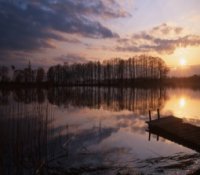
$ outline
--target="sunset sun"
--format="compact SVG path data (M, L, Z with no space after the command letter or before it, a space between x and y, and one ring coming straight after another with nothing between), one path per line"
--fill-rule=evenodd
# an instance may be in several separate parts
M185 66L187 63L185 58L180 58L179 63L181 66Z

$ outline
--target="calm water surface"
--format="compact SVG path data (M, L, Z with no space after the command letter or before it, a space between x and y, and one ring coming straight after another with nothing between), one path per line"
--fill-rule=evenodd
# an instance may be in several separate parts
M187 174L195 170L200 168L200 155L195 151L161 137L148 133L148 128L146 122L148 119L148 110L151 108L153 117L156 118L156 109L160 109L162 115L168 115L172 114L183 119L187 122L200 126L200 90L180 89L159 89L109 88L89 88L58 88L46 90L35 89L10 91L5 90L0 92L0 168L1 174L67 174L106 174L110 175L123 174L137 174L141 173L146 174Z

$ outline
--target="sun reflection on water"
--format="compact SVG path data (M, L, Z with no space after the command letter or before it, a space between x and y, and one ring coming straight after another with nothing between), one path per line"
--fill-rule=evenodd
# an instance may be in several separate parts
M184 108L186 105L186 101L185 97L181 97L179 100L179 106L180 108Z
M172 90L168 90L168 92L167 93L169 97L164 106L162 110L162 113L167 114L165 115L171 114L177 117L191 119L199 120L200 122L200 107L199 109L200 101L200 91L196 91L183 89L174 89Z

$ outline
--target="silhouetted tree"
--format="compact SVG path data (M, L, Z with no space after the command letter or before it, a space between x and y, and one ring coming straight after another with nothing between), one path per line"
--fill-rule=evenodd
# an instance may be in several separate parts
M24 81L27 83L34 82L35 79L34 74L34 69L33 71L31 65L30 60L28 66L28 67L23 70L24 72Z
M45 76L45 72L43 68L42 69L41 67L37 69L36 80L36 82L42 82L43 81Z
M4 66L0 66L0 81L3 82L8 82L10 80L8 74L9 70L8 67Z
M19 83L24 82L24 71L22 70L15 70L13 76L13 80L14 82Z

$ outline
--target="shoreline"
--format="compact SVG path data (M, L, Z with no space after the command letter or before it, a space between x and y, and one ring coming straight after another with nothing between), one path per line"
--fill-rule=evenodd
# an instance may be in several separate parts
M77 83L72 82L62 83L50 82L44 81L46 82L0 82L0 89L6 89L31 88L48 88L46 89L53 87L111 87L128 88L132 88L130 87L137 88L187 88L193 88L200 89L200 77L191 77L187 78L176 78L156 79L144 79L124 80L106 80L99 82L89 81L91 82L75 82Z

